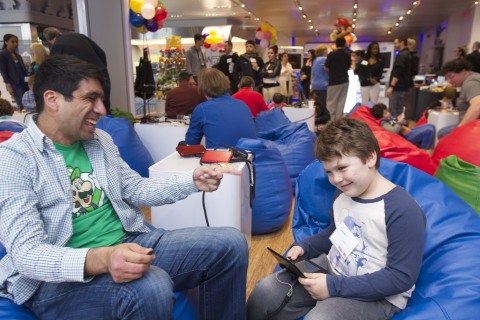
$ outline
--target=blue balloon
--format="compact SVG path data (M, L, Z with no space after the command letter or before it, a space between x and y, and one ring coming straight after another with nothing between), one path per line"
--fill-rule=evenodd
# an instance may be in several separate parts
M135 27L139 27L143 25L144 23L144 18L140 15L142 14L138 14L130 10L130 18L129 18L131 25Z
M150 19L152 20L147 20L145 23L145 27L151 32L155 32L157 31L159 27L158 22L154 19Z

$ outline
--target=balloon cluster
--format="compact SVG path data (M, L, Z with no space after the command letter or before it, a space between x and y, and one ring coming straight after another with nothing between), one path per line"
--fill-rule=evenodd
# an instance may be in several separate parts
M164 22L167 17L167 12L163 4L160 0L130 0L129 4L130 8L129 20L131 25L137 28L140 33L155 32L159 29L163 28Z
M219 36L217 36L217 34L215 30L211 30L208 34L203 34L203 35L205 39L204 47L211 50L213 52L217 51L218 49L222 49L224 48L224 44L223 39Z
M272 45L276 44L277 40L277 32L275 28L273 28L273 26L266 22L264 22L260 27L256 29L255 42L264 48L268 48L271 44Z

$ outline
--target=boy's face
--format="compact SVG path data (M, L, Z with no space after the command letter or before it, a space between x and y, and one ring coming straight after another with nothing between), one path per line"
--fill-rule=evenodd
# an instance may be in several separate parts
M387 110L386 109L383 111L383 115L382 120L389 120L391 117L391 113Z
M372 183L376 175L375 162L376 164L376 154L374 152L364 164L358 156L348 156L344 155L340 158L336 158L327 161L323 161L324 168L328 176L329 182L340 190L346 195L350 197L368 198L370 192L373 188Z

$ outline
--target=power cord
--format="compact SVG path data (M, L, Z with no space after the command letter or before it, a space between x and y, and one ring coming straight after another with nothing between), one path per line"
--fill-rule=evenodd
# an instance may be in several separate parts
M202 205L204 213L205 220L206 222L206 226L209 227L210 227L210 226L207 213L206 209L205 200L205 190L202 194Z

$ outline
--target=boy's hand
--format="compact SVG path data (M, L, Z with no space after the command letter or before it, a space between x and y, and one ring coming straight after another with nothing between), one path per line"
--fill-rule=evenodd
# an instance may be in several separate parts
M304 249L299 246L293 246L288 252L286 256L287 259L291 260L295 260L299 257L303 255L304 255Z
M330 298L326 282L326 274L320 273L304 273L305 278L298 277L298 280L304 287L313 299L318 300L324 300Z

